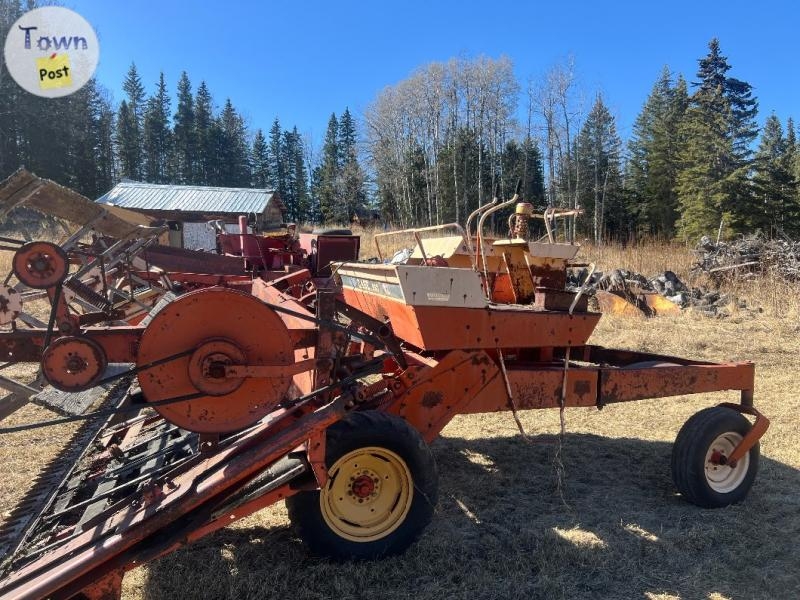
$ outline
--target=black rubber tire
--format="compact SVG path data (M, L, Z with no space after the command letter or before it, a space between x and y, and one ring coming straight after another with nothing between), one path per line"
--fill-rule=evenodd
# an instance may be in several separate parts
M349 229L331 229L317 228L312 231L312 234L321 235L334 235L351 236L353 232Z
M752 427L749 421L737 411L723 407L712 407L700 411L688 419L677 435L672 451L671 462L672 477L676 487L687 501L704 508L720 508L739 502L747 496L757 474L760 452L758 442L749 452L749 464L745 475L740 483L731 491L724 493L713 489L707 479L705 472L706 455L712 443L721 435L732 431L744 437Z
M415 541L431 521L438 498L438 472L433 454L421 435L402 418L376 411L353 412L329 428L326 437L326 463L329 468L342 456L359 448L370 447L384 448L395 453L405 462L413 480L413 494L408 512L398 527L380 539L368 541L352 541L341 536L328 525L322 514L319 490L299 493L286 499L289 517L297 533L313 554L337 560L369 560L402 553Z

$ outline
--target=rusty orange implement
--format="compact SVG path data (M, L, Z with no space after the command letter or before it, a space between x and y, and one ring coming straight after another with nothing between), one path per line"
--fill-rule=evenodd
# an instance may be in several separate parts
M518 205L509 219L509 238L484 238L482 229L488 215L516 203L516 199L493 202L471 216L465 229L455 225L411 231L417 246L399 263L331 262L336 289L315 289L304 270L249 278L236 274L171 272L171 279L195 290L162 299L141 322L85 321L65 297L71 269L69 253L45 241L19 249L13 262L18 286L43 290L53 309L48 324L17 325L18 302L0 333L0 357L7 362L40 362L46 382L70 395L101 385L118 391L77 434L74 451L44 477L51 487L33 492L0 533L0 598L118 598L124 573L283 499L291 519L313 553L340 558L368 559L404 551L431 520L437 493L436 466L428 445L457 414L567 407L601 407L614 403L728 390L740 393L739 402L709 408L690 418L678 434L672 462L674 484L687 500L702 507L724 506L744 499L755 478L760 440L769 422L753 405L754 365L748 362L716 363L592 346L589 338L602 315L589 311L582 289L565 289L566 275L578 246L555 239L555 219L576 217L577 210L536 213L530 204ZM528 220L543 219L547 239L528 242ZM156 282L165 272L138 269L137 282ZM113 375L109 364L131 365ZM9 290L0 286L0 307Z

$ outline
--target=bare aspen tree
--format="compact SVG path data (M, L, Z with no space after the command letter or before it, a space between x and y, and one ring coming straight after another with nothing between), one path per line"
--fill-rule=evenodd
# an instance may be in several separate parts
M573 59L569 58L565 63L554 65L538 82L529 84L529 101L534 112L541 117L547 167L547 197L549 206L577 207L578 198L579 162L575 157L574 133L579 127L582 113L581 104L575 79ZM566 232L569 239L575 239L574 225Z
M380 195L399 221L432 224L461 218L476 206L485 202L487 194L502 171L501 157L505 141L515 130L514 114L519 91L510 60L504 57L497 59L481 57L473 60L453 59L446 63L432 63L419 69L408 78L383 90L366 112L367 145ZM471 164L473 152L477 164Z

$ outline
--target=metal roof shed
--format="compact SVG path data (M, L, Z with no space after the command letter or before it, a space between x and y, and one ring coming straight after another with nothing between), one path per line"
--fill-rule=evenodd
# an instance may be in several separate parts
M230 224L235 224L239 215L246 215L261 230L277 227L284 221L285 207L277 192L267 189L237 188L155 184L124 180L98 199L96 203L131 209L168 222L174 232L171 236L171 245L202 249L214 248L214 234L206 224L213 220L222 220Z

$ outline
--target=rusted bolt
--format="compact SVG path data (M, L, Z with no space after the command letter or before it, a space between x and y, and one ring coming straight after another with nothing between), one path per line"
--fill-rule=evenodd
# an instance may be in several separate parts
M225 379L225 369L226 365L224 363L217 361L213 361L208 367L207 372L207 376L211 378L218 379Z
M84 371L88 365L86 361L82 357L75 355L68 357L66 364L66 369L67 373L72 374L78 373Z

